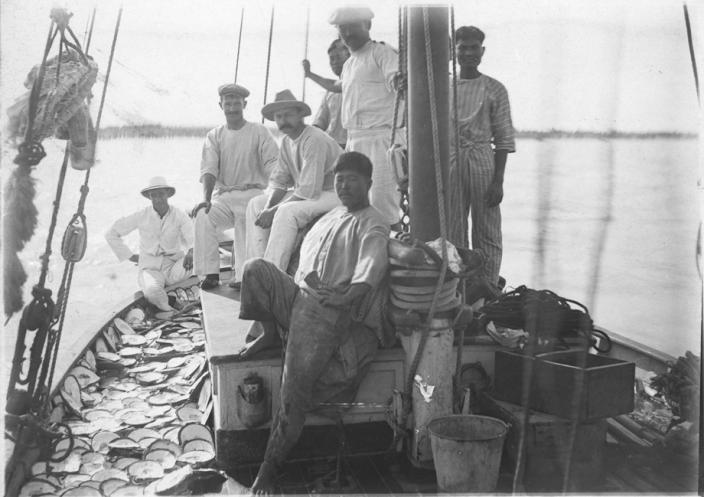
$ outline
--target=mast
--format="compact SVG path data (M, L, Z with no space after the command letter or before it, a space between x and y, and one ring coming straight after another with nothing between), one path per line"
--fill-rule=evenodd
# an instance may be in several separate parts
M439 145L439 158L435 158L431 117L431 96L429 90L425 31L423 11L425 7L415 6L409 7L408 16L408 53L414 55L408 59L408 85L409 145L409 195L411 218L411 232L414 237L423 241L434 240L440 236L440 221L435 171L435 161L439 159L443 180L443 190L447 191L449 167L449 81L448 69L449 53L448 32L448 6L427 6L432 56L433 79L437 117ZM444 211L448 212L447 201Z

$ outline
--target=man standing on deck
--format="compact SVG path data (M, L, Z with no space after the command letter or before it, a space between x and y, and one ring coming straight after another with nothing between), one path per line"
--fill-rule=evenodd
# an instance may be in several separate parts
M484 274L491 285L498 285L502 254L502 241L500 204L503 198L503 188L504 174L508 153L515 152L515 142L507 90L500 82L479 72L478 68L485 50L483 43L485 36L481 30L472 26L464 26L457 29L455 37L457 62L460 67L460 78L457 83L459 131L459 160L455 157L454 132L451 133L451 157L450 184L460 186L451 190L450 205L458 205L460 201L458 189L462 191L462 214L451 227L452 239L461 240L466 236L468 216L471 212L471 240L472 248L481 252L485 258ZM450 91L451 100L454 94Z
M251 200L247 208L247 258L262 257L273 263L282 271L286 271L294 249L298 232L319 216L339 205L339 201L334 191L334 177L333 168L335 161L342 151L335 140L317 127L306 125L303 118L311 114L310 106L297 100L289 90L283 90L276 95L275 101L263 106L262 113L265 118L276 122L278 129L284 133L277 163L269 179L270 193L261 195Z
M400 228L400 193L398 189L396 174L387 153L391 143L396 77L398 69L398 52L383 43L372 41L370 37L371 21L374 15L370 9L362 7L337 8L328 21L336 26L341 39L350 51L350 57L344 64L340 81L324 78L310 71L310 65L304 65L305 75L329 91L342 92L341 116L343 127L348 131L347 151L359 151L369 157L374 166L374 175L370 198L371 204L381 212L391 227ZM405 146L405 134L397 131L395 143Z
M219 283L220 267L218 245L218 234L234 226L234 275L229 285L236 288L240 285L246 250L246 230L245 211L250 200L263 193L276 161L278 150L274 140L264 125L246 121L243 114L249 92L246 88L233 84L226 84L219 87L220 105L227 122L211 130L207 135L203 147L200 174L200 180L203 186L203 200L192 211L195 223L194 273L203 278L201 288L208 289L216 287Z
M300 436L307 413L326 401L350 402L380 343L387 345L381 326L380 294L388 263L387 247L389 234L388 224L378 211L369 204L368 193L372 183L372 164L366 156L356 152L347 152L339 157L334 169L335 190L342 204L321 218L306 236L301 247L301 260L296 276L292 278L264 259L254 259L247 262L243 279L240 318L258 320L265 331L239 354L244 359L278 341L277 332L281 331L285 346L285 359L280 394L280 407L275 417L263 462L252 488L253 494L267 494L273 492L277 470Z
M168 319L176 309L172 306L163 287L183 280L189 276L192 268L193 226L186 213L169 205L168 200L175 192L175 188L169 186L163 177L153 177L148 186L141 190L141 194L151 201L152 205L131 215L118 219L105 235L106 240L120 261L129 260L139 266L138 283L146 299L160 310L156 316L161 319ZM139 254L133 254L122 238L135 230L139 231Z
M342 149L345 149L347 138L347 132L343 127L341 121L341 93L327 91L322 101L313 121L313 125L325 131L336 140ZM333 41L328 49L329 64L334 74L339 78L345 61L349 58L350 54L348 49L342 41L338 38ZM310 65L308 61L304 59L303 66L306 73L310 73Z

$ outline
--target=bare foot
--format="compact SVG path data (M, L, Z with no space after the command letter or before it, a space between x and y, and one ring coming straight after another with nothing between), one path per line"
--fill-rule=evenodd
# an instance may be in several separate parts
M271 495L275 490L274 485L276 477L276 470L275 465L265 460L260 467L259 471L252 486L250 495Z
M248 359L257 353L265 349L280 345L281 340L276 333L264 333L250 341L237 353L236 358L239 360L244 360Z

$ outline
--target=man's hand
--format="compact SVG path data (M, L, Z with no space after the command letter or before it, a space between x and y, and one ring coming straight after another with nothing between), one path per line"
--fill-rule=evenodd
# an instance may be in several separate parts
M335 308L346 308L351 306L353 298L348 292L341 293L334 289L325 287L317 289L318 294L321 296L319 300L322 305Z
M138 254L133 254L128 260L133 263L138 264L139 260L139 258Z
M401 72L397 72L394 76L392 81L392 85L395 91L404 93L407 89L407 76Z
M194 207L191 212L190 217L195 218L199 210L205 208L205 214L209 213L211 206L211 202L209 201L203 201L205 202L201 202Z
M185 254L183 262L183 266L185 270L190 271L193 267L193 258L192 249Z
M311 68L309 60L305 59L302 62L302 66L304 71L304 75L305 77L309 77L311 73Z
M272 226L274 216L276 211L273 209L264 209L258 216L255 221L255 225L264 229L268 229Z
M487 190L485 199L487 207L495 207L499 205L502 201L503 197L503 187L502 183L496 181L492 181Z

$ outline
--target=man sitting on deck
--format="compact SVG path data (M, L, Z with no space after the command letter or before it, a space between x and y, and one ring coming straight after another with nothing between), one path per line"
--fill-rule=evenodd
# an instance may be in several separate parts
M350 151L339 156L334 169L336 192L342 204L321 218L306 236L301 247L301 260L294 279L264 259L249 260L245 265L241 297L240 318L258 320L265 331L239 354L244 359L278 341L278 330L285 343L285 359L280 394L280 408L275 417L263 462L252 488L254 494L266 494L272 492L277 471L301 434L306 414L322 402L337 401L350 401L381 343L386 344L381 325L381 283L387 271L388 261L387 247L389 234L388 222L369 202L368 193L371 186L372 164L365 155Z
M276 122L277 126L285 135L282 140L277 164L269 179L270 194L264 194L251 200L247 208L247 248L248 258L263 257L276 265L279 269L286 271L295 247L298 232L316 218L339 205L339 201L334 191L334 178L333 167L337 158L342 152L336 141L319 128L304 124L304 117L311 114L311 109L306 103L297 100L288 89L277 93L275 101L263 106L262 113L265 118ZM293 191L287 192L291 186Z
M200 277L204 277L200 287L207 289L216 287L219 283L220 262L218 248L218 232L234 227L234 275L229 285L236 288L240 284L246 249L246 235L245 212L249 201L263 192L276 160L278 149L274 140L264 125L246 121L243 112L250 92L240 85L226 84L218 88L220 99L219 104L225 115L226 123L211 130L207 135L203 147L200 174L204 200L191 211L195 221L194 272Z
M106 240L120 261L129 260L139 266L138 283L146 299L161 311L157 314L157 318L168 319L176 310L170 303L164 287L189 277L192 266L193 226L186 213L169 205L168 198L174 195L176 189L168 185L164 177L153 177L146 188L141 190L141 194L151 201L152 205L131 215L118 219L105 235ZM122 238L134 230L139 231L139 255L133 254Z

